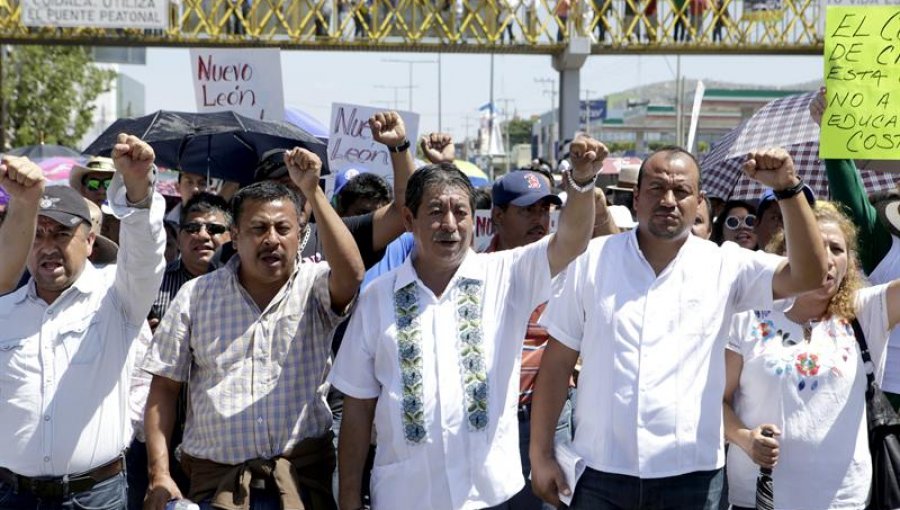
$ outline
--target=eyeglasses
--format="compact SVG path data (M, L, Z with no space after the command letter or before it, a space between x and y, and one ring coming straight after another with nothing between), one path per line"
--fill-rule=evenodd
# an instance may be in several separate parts
M181 226L181 229L190 234L198 234L204 227L208 234L214 236L223 234L228 230L227 226L222 224L209 222L208 223L198 222L191 222Z
M97 191L102 188L102 189L107 190L111 184L112 178L94 178L86 177L82 180L82 184L90 190L93 191Z
M749 214L744 217L732 216L728 216L725 220L724 224L728 229L732 230L736 230L742 227L751 228L751 229L755 227L757 218L754 214Z

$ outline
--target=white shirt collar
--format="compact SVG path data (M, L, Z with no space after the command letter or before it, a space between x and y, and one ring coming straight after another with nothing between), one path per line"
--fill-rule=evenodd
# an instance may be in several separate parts
M448 285L448 289L460 278L482 279L483 275L478 264L475 262L476 252L470 248L467 252L463 261L454 274ZM411 283L416 282L425 287L418 275L413 263L413 259L415 256L415 250L404 262L397 271L394 287L395 292Z

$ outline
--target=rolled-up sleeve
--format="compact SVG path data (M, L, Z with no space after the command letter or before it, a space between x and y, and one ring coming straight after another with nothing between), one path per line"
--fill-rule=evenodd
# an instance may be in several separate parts
M166 236L163 224L166 203L160 194L153 192L150 208L135 208L127 206L126 191L122 177L117 172L108 191L109 205L114 216L121 221L116 274L114 284L115 292L123 308L126 320L131 325L140 326L146 318L161 284L165 268L165 260L164 256Z
M191 361L190 341L192 321L190 311L192 297L195 291L196 279L188 282L181 288L162 319L143 360L141 367L144 371L180 382L186 382L189 376Z

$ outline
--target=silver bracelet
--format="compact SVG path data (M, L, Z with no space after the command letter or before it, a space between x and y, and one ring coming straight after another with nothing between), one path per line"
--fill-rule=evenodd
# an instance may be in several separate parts
M572 171L565 172L568 183L571 188L575 191L581 193L585 193L591 191L595 188L596 175L591 178L587 184L580 186L577 184L572 176Z

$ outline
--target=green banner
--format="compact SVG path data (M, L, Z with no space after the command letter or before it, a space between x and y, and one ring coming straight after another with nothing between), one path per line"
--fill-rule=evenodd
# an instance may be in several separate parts
M825 112L821 124L820 157L832 159L900 159L900 60L900 5L880 7L831 7L827 8L824 57L825 81L827 91Z

